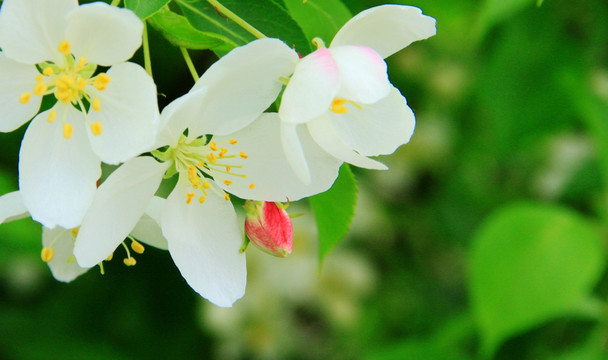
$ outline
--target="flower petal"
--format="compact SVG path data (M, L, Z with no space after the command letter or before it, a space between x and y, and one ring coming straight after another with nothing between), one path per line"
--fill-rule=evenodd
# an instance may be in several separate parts
M283 94L279 110L279 114L282 121L288 122L294 124L305 123L327 112L339 88L339 69L330 51L325 48L320 48L302 59L297 65L293 74Z
M409 142L415 128L415 118L405 99L397 88L392 88L390 95L371 105L363 105L361 109L349 105L347 114L330 114L333 125L340 139L348 146L364 156L375 156L383 154L391 154L401 145Z
M43 226L42 237L42 243L44 247L52 247L54 252L53 258L48 264L52 274L55 279L62 282L70 282L88 270L89 269L80 267L73 256L74 242L72 235L71 230L60 227L56 227L53 229L49 229Z
M246 175L245 182L234 180L234 183L228 186L216 177L217 184L226 191L245 199L273 201L293 201L325 191L332 185L338 174L339 168L342 162L328 154L315 143L307 132L305 127L300 127L299 139L304 152L309 160L312 181L308 184L304 184L291 168L284 154L282 147L280 130L281 124L276 113L266 113L244 129L227 137L213 137L217 143L228 142L232 137L239 142L229 147L230 152L243 152L248 156L245 161L239 157L233 158L227 158L222 161L230 165L243 165L241 169L235 168L234 173L241 173ZM227 179L238 178L227 176ZM255 185L251 190L250 183Z
M310 133L314 140L326 151L330 154L343 161L354 165L360 167L379 170L384 170L388 169L384 164L361 155L357 153L350 147L341 140L332 124L329 116L323 116L314 120L307 124Z
M71 228L79 225L94 196L97 181L101 174L98 157L93 153L87 140L81 113L72 107L57 103L53 109L58 113L57 118L52 124L47 121L50 111L46 111L36 116L29 126L24 136L19 156L19 186L23 200L33 219L50 228L59 225L65 228ZM73 126L73 135L68 139L64 138L62 122L60 118Z
M431 37L436 34L435 18L423 15L419 8L401 5L381 5L363 11L352 18L338 32L332 42L330 47L345 45L359 45L368 47L373 49L385 58L406 47L413 42Z
M132 230L142 216L155 192L158 188L169 163L160 163L151 157L137 157L127 162L114 171L99 188L92 203L83 220L76 241L74 253L79 264L84 267L91 267L107 258Z
M358 46L339 46L330 49L332 55L338 66L340 74L340 89L337 96L349 100L368 104L373 103L388 95L391 90L391 85L388 79L387 66L384 60L371 48Z
M164 108L160 116L160 124L155 147L158 148L167 145L173 147L177 146L179 138L190 125L197 120L202 112L204 104L205 95L208 91L208 87L201 87L174 100ZM197 138L192 131L187 132L193 138Z
M186 198L180 190L181 186L179 182L176 188L167 199L167 205L162 216L162 223L163 233L169 242L169 251L176 265L187 282L196 292L218 306L225 307L230 307L233 303L244 295L246 283L246 255L239 253L242 238L234 209L231 203L222 197L212 194L213 188L203 205L195 201L190 204L186 204Z
M46 61L59 61L63 59L57 48L64 37L66 27L65 16L73 9L78 7L78 0L56 0L50 1L28 0L5 0L0 11L0 46L7 56L16 61L29 64L34 64Z
M162 233L161 224L161 216L166 200L162 198L154 196L150 201L145 212L130 233L135 238L147 244L163 250L168 250L168 244Z
M297 126L299 125L281 122L280 135L281 133L281 142L284 154L290 166L300 180L307 185L311 183L311 178L310 171L299 136Z
M23 202L21 195L19 191L14 191L0 196L0 224L7 222L18 220L25 217L30 216Z
M93 149L103 162L110 164L118 164L144 152L151 150L154 144L159 122L159 116L156 93L156 87L151 77L138 65L126 62L114 66L106 73L112 79L105 90L100 91L91 86L86 87L87 92L91 97L100 99L100 111L89 110L88 116L91 123L100 122L103 127L102 133L96 137L91 131L87 131Z
M26 104L20 102L20 96L27 91L31 94L36 82L35 77L40 74L33 65L16 62L12 60L2 52L0 52L0 109L3 115L0 120L0 132L9 132L15 130L34 116L38 111L43 97L36 96L32 96Z
M288 77L292 74L298 60L298 54L280 40L267 38L257 40L233 50L210 67L195 85L192 90L196 90L202 87L208 87L214 90L207 94L203 111L198 117L199 121L193 123L190 130L196 136L207 134L225 135L243 128L260 116L276 99L283 85L279 78Z
M84 57L89 62L104 66L110 66L130 59L142 43L143 23L131 10L116 7L100 2L82 5L75 9L67 15L67 22L66 36L71 45L72 51L76 58Z

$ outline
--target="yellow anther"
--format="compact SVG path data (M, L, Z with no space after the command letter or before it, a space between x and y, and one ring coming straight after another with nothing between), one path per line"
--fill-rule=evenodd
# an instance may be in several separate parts
M239 154L241 158L246 159L248 158L248 155L241 151Z
M234 139L230 139L229 142L231 145L235 145L237 142L238 141Z
M55 97L59 100L66 104L70 103L72 99L72 95L70 91L66 88L56 88L55 93Z
M113 257L114 254L113 253L109 255L105 260L107 261L111 261Z
M224 197L226 201L230 201L230 197L228 193L224 193Z
M199 203L202 204L204 203L206 199L205 196L200 196L199 199Z
M101 73L97 75L93 84L94 87L101 91L106 89L108 84L111 80L111 78L105 73Z
M69 139L72 137L73 131L73 126L69 123L64 123L63 128L63 134L64 138Z
M39 96L44 95L48 88L46 84L44 82L40 81L35 86L33 91L35 95Z
M340 98L336 98L332 101L331 106L331 111L334 113L339 114L343 114L347 112L348 111L346 107L344 106L348 101L348 100Z
M57 114L55 110L50 110L49 115L47 121L48 123L52 123L56 118Z
M123 260L124 264L128 266L132 266L136 265L136 261L134 257L128 257Z
M230 180L224 180L224 184L227 186L230 186L233 182Z
M22 104L26 104L29 103L31 97L31 93L29 92L25 92L21 94L19 98L19 102Z
M198 167L202 167L201 168L206 164L204 162L200 161L198 163Z
M99 98L94 98L93 102L91 103L91 107L93 110L98 112L101 111L100 101Z
M54 72L53 68L49 67L48 67L44 69L43 73L45 76L49 76L53 74Z
M131 248L136 252L140 254L143 254L145 250L144 246L140 243L135 240L133 240L131 244Z
M58 80L54 83L57 88L63 89L67 89L77 81L72 76L65 74L61 76L60 76Z
M226 166L226 172L230 172L231 168L230 166Z
M43 80L43 76L40 74L38 75L37 75L35 79L36 81L37 82L41 82Z
M62 40L59 45L58 47L58 51L64 55L66 56L70 54L71 52L71 47L70 43L66 40Z
M75 227L70 230L71 234L72 239L73 238L76 238L78 236L79 232L79 227Z
M78 90L84 90L84 89L88 84L88 82L84 79L80 77L79 77L77 81L77 86Z
M204 189L210 189L211 186L209 182L208 181L204 181L203 184L202 183Z
M193 193L187 193L186 196L187 196L186 203L189 204L191 203L193 198L196 195Z
M210 153L207 156L207 160L208 158L209 162L213 164L214 163L217 161L217 157L214 153Z
M76 65L79 70L83 69L86 66L87 62L86 58L82 57L81 57Z
M249 186L249 189L254 189L256 185L253 183L252 182Z
M228 151L229 150L225 148L221 148L219 154L220 157L223 157Z
M209 145L210 147L213 151L217 151L217 145L214 141L210 141Z
M101 122L98 121L91 124L91 130L94 136L99 136L102 132L102 126Z
M42 251L41 252L41 258L43 262L47 263L51 261L53 259L54 255L54 250L53 248L49 248L43 247Z

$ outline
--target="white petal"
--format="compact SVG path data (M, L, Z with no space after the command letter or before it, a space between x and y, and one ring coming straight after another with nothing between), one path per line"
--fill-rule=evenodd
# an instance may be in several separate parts
M93 153L85 134L83 115L72 107L58 103L53 109L57 111L57 119L52 123L48 123L49 111L44 112L35 117L28 127L21 146L19 162L19 186L25 204L33 219L50 228L59 225L65 228L71 228L79 225L94 195L97 181L101 174L99 158ZM62 121L64 119L73 126L73 134L70 139L64 139Z
M239 254L242 238L234 209L231 203L223 198L210 193L203 205L195 201L190 204L186 204L186 200L179 183L167 200L167 205L162 216L162 224L163 232L168 241L170 253L176 265L187 282L196 292L218 306L225 307L230 307L233 303L244 295L246 283L246 261L245 254Z
M436 34L435 18L423 15L419 8L401 5L383 5L368 9L358 14L346 23L338 32L331 43L331 47L343 45L359 45L368 47L373 49L385 58L406 47L413 42L431 37Z
M29 120L38 112L42 97L32 95L29 102L25 104L19 102L20 95L28 91L31 95L36 82L35 78L39 73L34 65L18 63L9 58L2 52L0 52L0 111L2 111L2 116L0 119L0 132L9 132L16 129Z
M375 156L383 154L391 154L401 145L409 142L415 128L415 118L412 110L408 107L405 99L397 89L393 88L391 94L383 99L371 105L362 105L362 109L349 105L347 114L329 114L338 135L346 145L365 156Z
M330 49L332 55L338 66L340 74L340 89L337 96L348 100L365 103L373 103L388 95L391 90L391 86L388 79L387 66L384 60L375 51L370 48L358 46L341 46Z
M100 2L95 3L82 5L75 9L67 15L67 22L66 37L71 44L72 52L76 58L84 57L89 62L104 66L110 66L130 59L142 43L143 22L130 10L116 7Z
M305 184L311 184L311 179L310 170L306 159L302 145L299 138L297 127L298 125L282 122L281 123L280 133L281 137L281 142L284 154L290 166L300 180Z
M162 233L161 224L161 215L164 208L166 200L162 198L154 196L150 201L147 208L142 216L133 229L130 234L137 239L147 244L163 250L168 250L168 244Z
M211 66L194 86L193 91L203 87L214 89L207 94L203 111L191 128L195 136L206 134L225 135L243 128L254 120L275 101L283 85L279 78L291 76L298 61L298 54L280 40L267 38L254 41L244 46L236 48Z
M287 161L281 145L280 122L276 113L266 113L244 129L227 137L214 137L213 140L219 143L228 142L231 137L238 141L235 145L229 146L230 152L240 153L241 151L248 155L246 161L238 157L222 160L228 164L243 165L243 168L236 168L230 172L245 174L246 178L242 180L237 177L225 177L235 182L227 186L221 180L217 182L224 190L244 199L275 201L293 201L325 191L332 185L338 174L339 168L342 162L328 154L315 143L307 132L305 127L301 126L299 136L302 147L309 161L311 176L311 182L306 185L299 179ZM248 188L251 183L256 184L253 189Z
M64 40L66 24L65 17L70 11L78 6L78 2L74 0L55 0L51 1L29 0L5 0L0 11L0 46L3 52L12 59L23 63L33 64L45 61L61 61L62 57L57 49L60 42Z
M92 267L109 256L126 237L134 227L143 214L159 185L169 163L159 163L151 157L137 157L127 162L114 171L99 188L90 208L84 218L77 238L74 253L79 264L84 267Z
M341 140L333 127L329 116L322 116L308 123L307 125L311 135L316 142L326 151L330 154L343 161L354 165L360 167L379 170L385 170L388 168L384 164L361 155L357 153L350 147Z
M282 121L297 124L307 122L319 116L328 111L333 100L339 88L339 71L331 53L327 48L320 48L302 59L298 64L283 94L279 112Z
M59 281L65 282L69 282L87 271L89 269L80 267L73 256L74 240L72 237L71 230L58 227L51 229L43 227L42 236L42 243L44 247L53 247L54 255L48 265L54 278Z
M186 129L190 127L190 124L198 119L203 110L205 95L209 89L205 87L201 87L182 96L176 99L164 108L160 116L159 132L157 136L156 144L156 148L168 145L172 147L176 147L180 137ZM189 136L193 138L198 137L189 131Z
M30 216L23 202L21 195L19 191L14 191L0 196L0 224L7 222L18 220L25 217Z
M101 122L103 129L101 135L95 136L88 128L87 132L93 149L103 162L110 164L117 164L152 149L158 131L159 116L156 93L156 87L151 77L138 65L126 62L113 66L107 73L111 80L106 89L100 91L89 85L86 90L92 98L99 98L101 111L90 110L88 116L91 122Z

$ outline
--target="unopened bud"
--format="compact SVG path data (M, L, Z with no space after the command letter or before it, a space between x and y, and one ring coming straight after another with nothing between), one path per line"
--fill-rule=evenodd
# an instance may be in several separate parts
M273 202L267 202L247 200L244 206L247 213L245 224L245 232L252 243L262 250L272 255L279 257L285 257L292 252L293 240L293 227L289 216L285 210Z

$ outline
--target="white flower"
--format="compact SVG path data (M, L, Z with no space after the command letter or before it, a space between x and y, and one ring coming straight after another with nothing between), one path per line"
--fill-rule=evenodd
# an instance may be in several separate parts
M327 155L357 166L375 169L386 169L386 166L367 157L393 153L400 145L408 142L414 130L415 118L404 97L389 83L386 64L383 59L415 41L425 39L435 34L435 19L421 14L421 10L412 6L385 5L368 9L355 16L338 31L329 48L325 48L320 38L314 41L318 49L298 62L291 77L282 79L287 83L278 112L281 120L281 134L283 147L290 164L301 180L307 183L311 181L310 169L315 168L317 160L312 158L301 145L301 134L303 126L318 145L326 151Z
M230 306L244 294L246 281L245 255L238 252L243 239L228 192L247 199L278 201L294 200L324 191L331 186L337 175L340 161L325 158L317 168L316 179L307 185L300 182L290 168L281 149L279 130L280 123L277 114L261 114L276 98L282 87L279 77L288 75L299 58L279 40L265 39L251 45L235 49L213 65L195 85L189 93L168 105L161 114L162 129L156 145L163 150L153 152L160 162L151 157L138 157L123 164L102 184L81 226L74 251L78 263L84 267L94 266L111 253L121 243L148 205L164 176L178 175L178 182L164 203L161 219L162 232L167 240L169 252L182 275L193 289L215 304L224 307ZM303 145L311 154L320 156L324 152L303 133ZM278 66L267 67L271 55L284 59Z
M14 131L38 112L43 96L48 95L57 101L51 108L37 115L27 129L20 152L19 169L19 186L26 206L33 218L49 228L59 225L71 229L79 224L95 193L96 183L100 176L100 160L112 164L117 164L148 150L153 143L157 128L158 112L156 101L156 88L152 80L139 65L126 62L141 44L143 24L131 11L110 6L100 2L79 6L76 0L39 1L35 0L5 0L0 11L0 110L3 114L0 120L0 132ZM111 67L105 72L97 70L98 66Z

